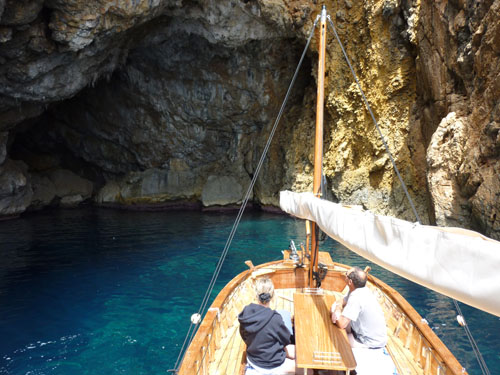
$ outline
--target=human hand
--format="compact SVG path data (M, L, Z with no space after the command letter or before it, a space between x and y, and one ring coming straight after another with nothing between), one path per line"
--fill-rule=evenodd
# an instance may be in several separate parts
M336 311L336 304L334 303L331 308L331 318L333 323L335 324L338 319L338 317Z
M333 323L335 324L337 321L340 315L341 309L339 305L337 305L337 302L334 302L331 307L331 318Z
M337 308L337 302L334 302L331 306L331 312L333 313Z
M338 315L337 315L336 311L332 311L331 313L331 317L332 321L334 324L336 323L338 319Z

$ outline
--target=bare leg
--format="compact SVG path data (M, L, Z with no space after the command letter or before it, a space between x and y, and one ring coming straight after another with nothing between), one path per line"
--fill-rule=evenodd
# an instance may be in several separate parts
M280 366L280 374L295 374L297 369L296 367L295 356L295 345L289 345L285 347L285 351L287 356L284 363Z

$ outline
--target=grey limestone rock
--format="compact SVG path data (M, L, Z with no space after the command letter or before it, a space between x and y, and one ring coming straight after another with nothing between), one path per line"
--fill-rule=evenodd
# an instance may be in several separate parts
M203 189L201 197L204 206L211 206L216 205L221 206L240 203L243 201L247 188L250 183L249 179L247 186L243 186L242 182L231 176L215 176L213 175L208 177L208 179Z
M45 207L51 204L56 196L56 189L54 184L48 176L38 173L32 173L31 179L33 194L31 205L32 209L37 209Z
M27 171L27 166L21 161L6 160L0 167L0 215L16 215L24 212L31 202L32 196L33 194Z
M8 132L0 132L0 166L3 164L6 158L7 154L7 148Z
M66 208L70 208L77 207L80 203L84 201L84 197L83 197L79 194L74 194L76 195L72 195L64 196L60 201L60 206Z
M93 186L92 182L77 175L71 171L63 169L58 169L48 173L48 176L54 185L55 195L62 199L62 198L70 196L74 196L78 195L82 197L82 199L88 199L92 196L93 190Z

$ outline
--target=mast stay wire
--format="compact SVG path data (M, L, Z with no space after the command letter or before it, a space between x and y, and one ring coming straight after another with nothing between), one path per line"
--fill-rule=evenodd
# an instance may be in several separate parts
M379 126L377 122L367 99L363 91L345 50L341 41L338 35L335 26L329 14L327 18L337 41L341 49L345 59L348 65L366 106L378 131L380 138L383 143L395 171L402 186L416 218L419 224L422 224L413 202L408 192L406 185L403 180L396 165L395 161L391 153ZM464 322L463 326L483 374L490 375L489 370L466 322ZM455 299L451 298L460 317L464 318L460 308Z
M458 303L455 299L452 299L456 309L460 317L464 319L463 323L459 324L464 326L463 327L465 331L473 350L479 365L483 374L490 375L490 371L489 370L478 346L469 328L467 323L463 317L463 315Z
M331 19L330 15L326 15L328 20L341 49L352 74L359 90L362 96L364 102L370 114L378 132L381 140L390 159L394 169L403 188L406 196L411 206L413 212L418 222L421 223L421 221L416 209L410 196L407 189L406 185L403 180L396 165L395 161L391 153L383 135L366 97L363 91L345 50L342 44L338 35L335 27Z
M225 259L234 236L255 184L268 152L279 122L283 114L286 105L306 54L308 50L314 31L320 18L319 14L314 23L302 54L279 111L274 123L266 144L262 153L250 184L248 188L241 206L223 250L217 264L202 302L198 311L200 316L204 313L208 302ZM177 373L180 364L185 354L185 350L191 343L193 339L200 321L196 323L192 321L185 338L174 367L174 372Z

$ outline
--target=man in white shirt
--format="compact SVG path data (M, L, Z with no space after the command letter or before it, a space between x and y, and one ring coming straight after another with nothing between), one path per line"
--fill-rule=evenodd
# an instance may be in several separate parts
M331 313L332 322L342 329L346 329L350 343L352 347L379 348L385 347L387 340L387 330L383 312L376 298L370 290L366 287L367 274L358 267L352 267L345 275L347 284L349 288L349 293L344 299L342 305L336 303L332 304Z

